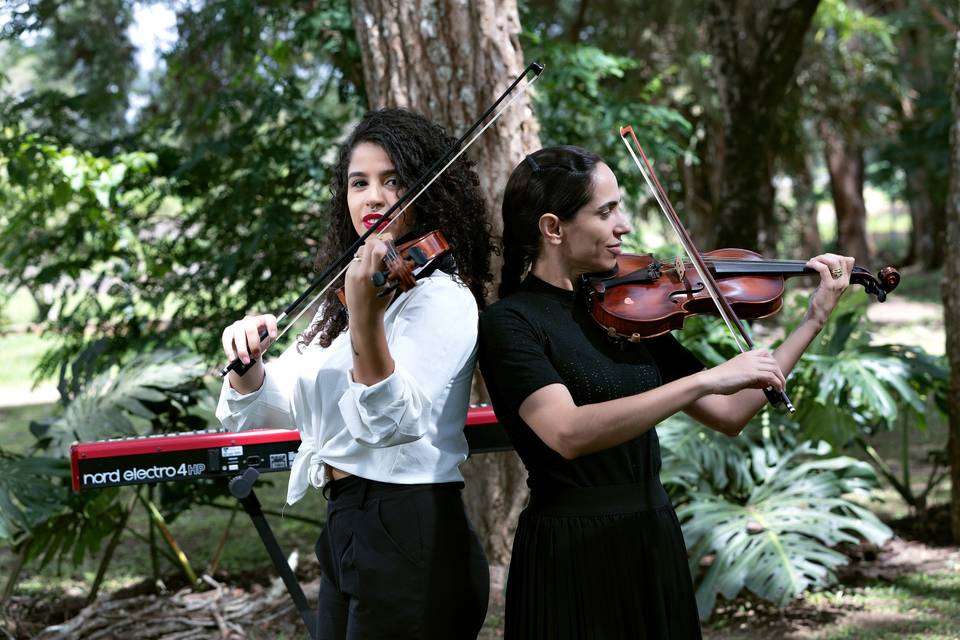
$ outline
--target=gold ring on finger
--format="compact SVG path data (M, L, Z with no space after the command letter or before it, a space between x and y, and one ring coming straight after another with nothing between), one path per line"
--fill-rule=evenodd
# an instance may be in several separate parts
M833 269L832 269L830 273L834 279L838 279L842 277L844 271L841 267L837 267Z

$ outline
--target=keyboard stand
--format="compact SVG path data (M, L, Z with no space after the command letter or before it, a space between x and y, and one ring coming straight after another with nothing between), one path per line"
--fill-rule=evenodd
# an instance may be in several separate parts
M263 513L261 505L253 490L253 486L261 473L255 468L247 468L243 475L232 478L229 483L230 493L239 500L252 521L276 569L283 581L305 625L312 640L317 639L317 611L309 606L308 602L297 578L291 569L270 526Z

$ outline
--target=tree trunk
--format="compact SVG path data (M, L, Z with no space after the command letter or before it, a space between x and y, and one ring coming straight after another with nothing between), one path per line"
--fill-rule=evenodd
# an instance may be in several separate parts
M925 154L910 153L900 157L900 165L906 176L906 196L911 216L910 244L905 264L920 263L924 270L931 270L943 265L944 240L946 221L945 217L944 186L936 176L940 172L932 171ZM904 148L916 147L916 140L927 137L931 112L922 106L933 93L939 92L941 80L935 77L930 61L935 54L931 41L929 29L921 25L902 30L898 39L898 47L901 59L905 62L903 70L906 91L901 99L901 139L909 141ZM905 0L899 0L891 6L892 11L908 12L910 3Z
M353 0L353 20L362 55L365 85L371 108L404 107L419 111L457 136L493 102L525 65L518 38L520 26L516 0L478 0L453 4L439 0L413 0L405 3L392 0ZM485 545L490 564L506 565L518 516L526 500L525 473L515 453L477 455L462 467L466 480L465 499L469 515ZM523 96L470 150L486 196L490 221L497 236L501 231L500 203L508 175L525 154L540 148L539 129L527 96Z
M928 264L932 260L934 235L931 228L932 204L929 194L929 182L926 169L920 165L909 168L905 168L907 189L906 194L911 217L910 245L904 264L923 263L925 270L929 268Z
M774 228L774 190L772 184L772 160L775 143L774 130L777 109L783 100L802 52L804 38L820 0L733 1L729 0L709 0L706 25L711 50L714 56L723 117L725 153L722 170L722 191L717 219L717 245L746 248L771 247L777 238L761 237L761 231Z
M960 37L958 37L955 51L952 99L953 122L950 139L951 147L951 166L947 208L947 236L942 287L946 338L946 350L951 372L948 399L949 425L948 455L951 471L951 501L950 518L953 541L960 545Z
M823 247L818 225L817 204L813 178L807 158L805 156L800 159L800 163L793 175L793 196L795 203L795 213L800 225L800 254L793 257L806 259L823 253Z
M830 177L830 184L837 220L837 249L840 254L855 257L859 265L868 266L872 264L874 252L866 230L866 210L863 196L864 182L864 158L862 145L838 133L830 123L821 122L819 128L821 138L824 143L825 159Z
M698 137L695 153L700 162L694 163L682 155L678 160L679 172L682 177L684 209L688 217L688 227L700 250L707 251L723 247L716 244L719 231L717 216L720 208L722 185L722 171L724 154L724 132L720 124L709 118L704 118L699 126L703 128L703 135ZM688 120L694 121L693 114L687 114Z

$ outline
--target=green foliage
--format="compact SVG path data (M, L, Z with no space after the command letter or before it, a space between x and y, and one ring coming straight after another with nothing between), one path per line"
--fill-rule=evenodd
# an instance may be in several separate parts
M169 422L186 419L188 427L203 427L206 423L189 420L187 409L198 402L198 396L206 392L198 380L206 370L197 356L186 356L161 350L136 358L122 366L114 367L97 375L67 407L64 413L40 434L48 450L65 456L73 441L88 442L114 437L124 437L175 430Z
M641 64L636 57L614 53L607 42L566 41L552 35L558 25L553 22L538 23L532 20L533 28L524 34L524 51L528 58L542 61L547 68L535 97L543 145L574 144L600 153L621 177L621 186L632 200L642 202L649 198L646 188L625 150L619 136L620 126L632 125L642 145L650 151L660 170L671 176L670 165L685 152L692 130L691 123L670 102L667 91L680 70L674 65L649 75L649 70L639 73Z
M922 349L906 345L871 345L865 297L852 290L841 301L824 330L806 350L788 377L787 391L798 411L794 421L811 440L823 440L838 448L844 447L860 436L867 436L879 430L893 430L905 415L922 430L926 426L928 401L942 412L946 411L945 397L948 372L943 358L932 356ZM709 365L719 364L737 353L735 344L722 322L712 319L696 318L688 322L681 337L685 345ZM796 296L785 301L786 331L792 331L800 321L806 306L802 296ZM756 420L765 419L762 413Z
M890 533L868 510L846 498L857 495L866 496L876 481L876 472L869 464L846 457L831 457L832 451L879 430L893 430L907 414L911 422L924 429L930 405L944 412L947 372L943 361L917 348L901 345L871 345L863 296L846 295L819 337L808 348L788 378L787 390L799 412L793 417L768 407L760 412L739 438L732 439L694 425L684 417L675 417L657 429L665 453L662 478L677 502L695 576L701 563L709 565L697 581L697 598L701 614L707 617L719 593L730 600L745 588L780 607L806 590L824 588L836 580L835 569L847 560L834 547L861 539L879 543ZM721 321L699 318L688 321L681 339L710 367L736 355L736 346ZM799 323L806 308L803 299L795 296L783 312L788 332Z
M8 232L0 240L0 287L8 291L24 285L48 307L41 309L44 325L58 340L40 364L38 375L60 374L62 391L70 398L93 373L159 347L189 347L211 361L217 358L220 329L248 311L278 309L303 287L312 268L310 249L323 234L327 176L325 156L361 110L359 50L354 40L347 2L332 0L308 6L299 3L215 2L177 4L179 43L167 54L149 100L125 137L95 146L69 126L37 126L35 95L0 98L0 169L7 179L0 182L0 221ZM42 3L28 3L7 34L32 34L45 25ZM84 6L76 1L56 15ZM53 41L39 40L36 47L51 46ZM58 114L66 107L49 103Z
M101 543L119 523L122 509L117 500L118 490L109 490L79 495L70 490L70 466L68 460L60 458L14 456L0 450L0 460L3 464L0 477L0 539L23 552L25 562L37 561L40 569L53 560L78 565L90 554L97 554Z
M69 462L61 458L25 457L8 453L0 449L0 540L12 541L18 532L28 530L48 520L58 514L64 508L61 496L63 478L69 478Z
M869 465L847 457L825 457L832 451L827 444L795 443L792 437L772 437L769 427L754 438L729 439L678 417L657 427L664 450L664 481L675 495L694 576L702 563L710 565L697 580L697 600L702 619L709 616L718 593L731 600L746 588L759 597L782 606L809 589L821 589L836 582L836 568L848 560L834 546L864 539L879 545L892 534L869 510L847 499L852 495L866 496L877 480Z
M6 231L0 238L0 285L9 292L25 285L47 306L40 315L57 317L48 327L57 330L57 345L40 363L39 374L48 376L90 342L89 327L99 327L106 334L105 320L135 317L144 307L140 290L123 284L136 277L146 259L145 246L139 235L138 223L157 209L159 198L154 174L156 155L136 151L109 159L68 147L63 149L13 123L0 131L0 171L5 179L0 190L0 219ZM122 328L112 332L111 340L122 341L129 333Z
M75 440L85 441L206 427L206 419L191 413L207 393L200 380L205 370L196 356L160 350L134 359L122 367L115 367L94 377L67 406L61 416L33 423L30 428L37 440L36 449L43 454L26 457L0 452L0 538L25 551L25 560L40 558L40 567L55 559L79 565L89 553L97 553L101 541L123 521L129 509L120 503L121 490L112 489L77 495L70 490L69 445ZM173 497L181 509L208 498L210 485L203 485L208 491L196 490L187 499L175 491Z
M788 381L798 410L797 420L810 438L827 440L834 446L844 447L859 435L868 435L878 430L892 430L905 415L920 429L926 428L928 399L945 414L948 372L943 358L931 356L922 349L905 345L871 345L863 297L846 296L823 333L806 351Z
M110 139L127 132L126 114L137 73L134 63L135 50L127 32L132 23L134 2L130 0L85 0L81 2L51 2L44 0L25 0L14 5L0 31L0 42L13 42L21 45L19 55L34 57L31 70L35 77L30 84L30 90L18 106L22 120L30 122L34 131L87 145L110 145Z

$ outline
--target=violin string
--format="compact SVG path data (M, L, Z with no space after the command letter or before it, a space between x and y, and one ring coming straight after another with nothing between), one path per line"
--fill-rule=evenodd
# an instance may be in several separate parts
M502 115L520 96L525 95L528 90L540 77L539 72L532 79L528 79L519 92L513 95L501 109L494 114L488 122L471 138L460 149L415 195L411 197L403 207L378 232L378 238L397 220L398 220L420 195L431 185L493 124L499 119ZM330 288L346 271L350 265L349 261L336 275L321 288L318 293L291 318L279 332L274 342L276 342L292 328L307 309L314 307ZM276 318L278 323L287 317L286 311Z

